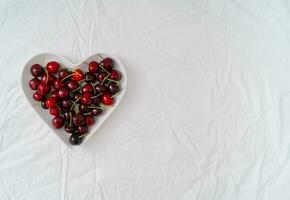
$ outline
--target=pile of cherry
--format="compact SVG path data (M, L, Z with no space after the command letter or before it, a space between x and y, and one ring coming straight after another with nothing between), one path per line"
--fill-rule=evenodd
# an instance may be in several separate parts
M54 116L52 123L53 127L57 129L64 127L65 131L71 135L69 139L70 144L77 145L81 143L84 136L88 135L88 127L95 123L95 117L100 115L106 107L114 104L114 98L120 90L119 86L119 82L122 78L121 73L117 70L113 69L113 60L110 58L103 58L101 62L91 61L88 65L88 72L85 73L79 69L71 69L65 68L55 61L48 62L45 68L38 64L31 65L31 73L34 78L29 81L29 85L32 90L36 90L32 97L37 101L39 101L43 109L49 109L49 113Z

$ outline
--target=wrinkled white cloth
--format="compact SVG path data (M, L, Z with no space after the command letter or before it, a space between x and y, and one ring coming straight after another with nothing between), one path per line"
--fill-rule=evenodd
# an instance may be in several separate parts
M0 7L0 176L0 200L191 200L195 199L206 200L249 200L290 199L290 157L289 153L290 145L290 47L289 30L290 8L287 0L222 0L210 1L196 0L103 1L62 0L38 1L0 0ZM128 86L123 101L106 123L77 151L69 151L41 120L32 109L22 93L20 79L23 66L30 57L43 52L50 52L64 57L76 63L94 53L103 52L114 55L122 61L128 73Z

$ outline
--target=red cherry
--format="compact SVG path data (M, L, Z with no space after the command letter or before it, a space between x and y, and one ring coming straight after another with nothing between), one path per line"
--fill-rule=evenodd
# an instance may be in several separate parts
M64 87L65 85L66 84L59 79L55 79L53 83L53 87L56 89L59 89Z
M47 71L50 73L56 73L58 71L59 67L59 63L55 61L50 61L52 62L48 62L46 66Z
M69 96L69 92L68 88L62 88L60 89L59 89L58 93L59 97L63 99L67 99Z
M29 85L32 90L37 90L38 86L40 82L41 81L37 78L34 78L29 81Z
M50 114L55 116L59 116L60 114L60 112L58 108L53 108L49 110Z
M72 80L71 80L67 83L67 87L72 90L76 90L79 86L77 82Z
M88 105L92 103L91 96L92 98L92 94L87 92L85 93L83 93L81 98L81 102L86 105Z
M100 65L106 69L106 70L110 72L111 71L113 67L113 63L112 59L107 57L108 58L104 58L101 62Z
M56 108L56 99L53 97L49 97L46 101L46 106L51 109Z
M114 99L110 93L107 92L103 94L101 98L102 99L102 103L105 105L110 106L114 103Z
M86 126L79 126L78 129L80 135L86 134L88 131L88 127Z
M110 78L117 81L121 80L121 76L122 77L120 72L116 70L112 70L111 73Z
M50 74L47 74L45 72L41 79L42 82L45 83L47 82L47 84L52 84L53 82L56 78L54 75Z
M64 118L60 117L61 116L57 116L55 117L54 117L52 121L53 127L57 129L61 128L64 124L65 121Z
M58 90L53 90L55 91L52 91L50 96L56 99L56 101L60 100L60 98L58 94Z
M92 85L93 84L88 83L84 85L82 89L82 92L85 93L87 92L92 93L94 89Z
M91 61L89 64L89 68L88 66L89 72L94 73L96 73L97 72L99 68L99 64L95 61Z
M36 91L33 95L33 98L37 101L41 101L45 98L43 97L45 96L41 95Z
M92 115L88 115L87 117L86 115L85 123L90 126L94 124L95 122L94 117Z
M39 94L41 95L45 95L49 93L51 89L50 85L43 83L41 83L39 84L37 89Z
M74 70L72 78L73 80L78 82L79 81L83 79L84 79L84 73L79 69L75 69L77 70Z

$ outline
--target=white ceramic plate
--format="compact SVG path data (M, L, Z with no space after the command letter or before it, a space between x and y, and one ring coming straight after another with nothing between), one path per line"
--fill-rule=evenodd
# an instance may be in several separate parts
M87 58L83 61L77 64L73 64L64 58L48 53L44 53L35 56L28 61L25 65L23 69L22 76L22 88L25 95L32 107L41 118L51 129L54 134L60 139L70 148L75 148L79 146L72 146L69 142L69 138L70 134L66 133L63 127L59 129L54 129L51 122L54 117L50 115L48 110L42 109L40 102L35 101L32 96L35 91L29 87L29 81L33 78L30 72L30 69L33 64L39 64L46 67L46 63L50 61L57 61L62 65L69 68L81 68L84 72L88 71L88 67L87 63L94 60L100 63L101 59L100 55L103 57L111 57L114 61L114 68L120 71L122 75L122 78L120 84L121 91L115 98L115 102L113 106L105 110L101 115L96 118L96 123L92 126L89 127L89 133L84 139L80 146L84 145L85 141L89 139L112 113L118 105L123 97L124 93L125 93L127 80L127 75L125 70L122 64L118 59L113 56L110 56L102 53L93 55Z

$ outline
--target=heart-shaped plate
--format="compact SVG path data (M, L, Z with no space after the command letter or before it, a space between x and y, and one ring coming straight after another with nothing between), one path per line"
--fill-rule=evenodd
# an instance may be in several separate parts
M77 64L74 64L63 58L50 53L43 53L35 56L30 59L25 65L22 72L22 78L21 82L23 91L27 99L32 107L41 118L50 128L55 135L59 138L70 148L74 148L77 146L72 146L69 142L70 135L62 128L58 129L54 129L51 122L53 117L49 114L48 110L42 109L40 102L34 100L32 96L35 91L31 90L29 86L29 81L33 78L30 72L30 69L33 64L40 64L41 66L45 66L47 62L53 61L57 61L63 66L70 68L78 68L85 72L89 71L88 70L88 63L92 61L100 62L104 57L109 57L113 59L114 63L114 68L120 71L122 75L122 78L120 82L120 88L121 90L115 98L114 104L104 111L101 115L96 118L96 123L89 128L89 135L85 136L81 146L91 137L108 118L112 113L118 105L123 97L126 89L127 79L127 75L123 65L116 57L102 53L97 54L90 56L83 61Z

